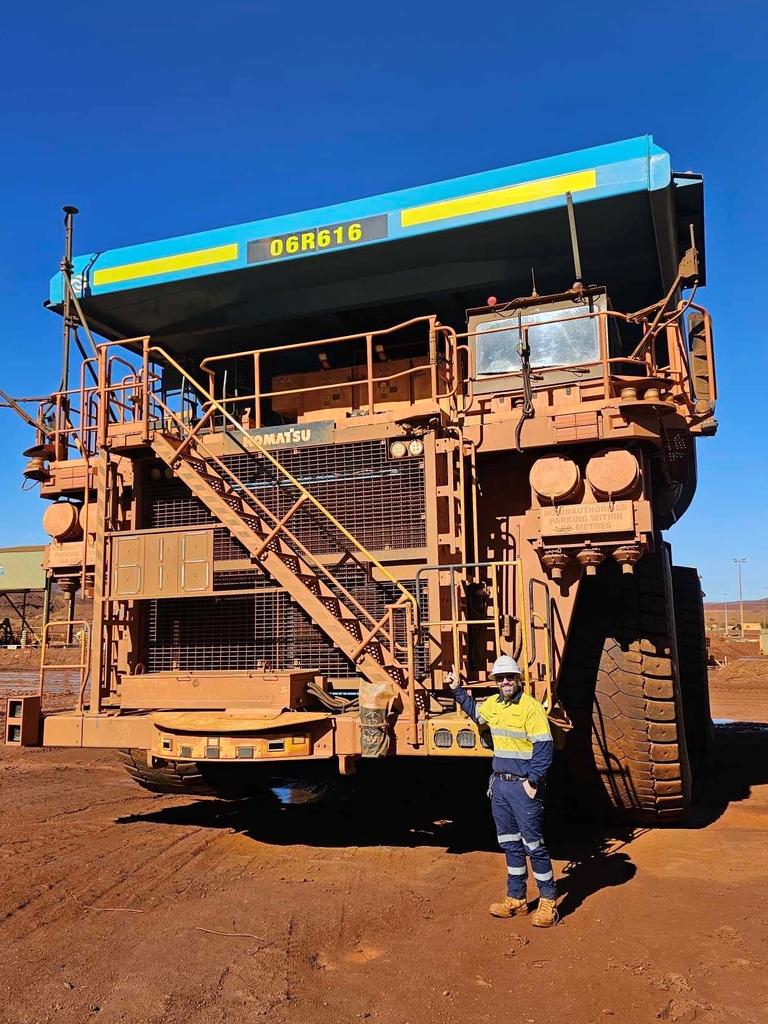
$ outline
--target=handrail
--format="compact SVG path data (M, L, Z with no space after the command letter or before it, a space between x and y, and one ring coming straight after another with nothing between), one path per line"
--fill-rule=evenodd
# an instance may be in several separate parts
M375 403L374 385L405 377L412 377L428 368L431 375L432 396L436 402L454 397L458 386L458 369L455 350L448 348L453 332L441 325L434 314L414 318L392 326L371 331L237 352L208 356L200 364L200 369L208 375L211 395L215 394L215 364L249 358L253 360L254 390L252 394L223 397L219 400L223 406L253 401L256 426L261 426L259 403L261 399L265 399L333 390L367 389L368 414L373 415ZM333 382L276 391L262 391L261 386L261 357L300 350L322 349L340 342L363 341L366 347L366 376L356 380ZM395 373L374 376L374 339L389 336L417 324L426 324L429 328L427 362ZM447 390L440 394L437 370L438 358L436 337L439 333L446 342L446 353L442 356L450 367L452 380L446 381Z
M200 368L208 372L208 368L206 364L250 356L257 352L268 354L321 346L343 341L364 340L369 336L374 337L389 335L418 323L437 324L435 315L423 315L386 328L382 328L368 332L357 332L352 334L323 339L315 339L303 342L298 342L257 350L249 350L206 357L200 364Z
M702 306L693 302L692 300L688 300L685 304L685 312L689 308L694 310L702 315L705 332L706 356L708 371L712 393L709 400L712 404L716 403L718 395L712 331L712 321L711 314Z
M541 626L545 631L547 635L547 643L545 644L544 661L545 670L544 687L544 697L540 701L548 712L552 708L551 685L551 675L550 652L551 641L549 631L549 625L545 617L540 613L531 610L532 635L535 635L535 620L541 620Z
M243 447L254 450L267 459L284 478L313 504L330 523L373 565L398 589L404 598L413 603L415 612L417 607L415 598L362 544L358 539L354 537L318 499L302 484L254 437L197 381L171 356L159 346L150 346L150 352L158 355L186 379L198 393L226 419L244 438Z
M41 635L38 694L42 699L45 688L45 671L52 668L63 669L80 669L80 684L77 707L81 711L83 707L83 698L90 671L91 623L85 620L62 620L49 622L44 624ZM68 631L75 625L82 627L78 632L80 658L79 662L55 665L46 663L45 658L49 643L49 634L51 630L66 627Z
M526 608L522 577L522 558L513 559L457 563L446 563L421 566L416 573L416 592L419 599L424 585L423 577L429 573L447 573L449 577L450 603L451 617L419 622L417 627L423 632L433 628L450 627L454 648L454 657L461 673L459 646L459 628L475 625L492 627L494 631L494 646L499 651L501 639L501 609L498 598L500 589L499 570L512 569L512 594L516 597L520 612L516 617L520 625L520 644L523 658L516 651L515 656L522 664L524 681L527 689L531 688L530 668L533 663L528 657L528 625L525 613ZM491 591L491 604L492 614L482 618L470 619L461 616L457 596L456 575L467 570L485 570L489 570Z

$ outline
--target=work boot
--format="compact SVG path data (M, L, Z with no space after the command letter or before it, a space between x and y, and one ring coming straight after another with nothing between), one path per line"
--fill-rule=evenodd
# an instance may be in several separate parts
M557 923L558 917L556 906L556 900L542 897L539 900L538 906L532 917L532 925L539 927L550 927Z
M509 918L515 916L523 916L528 914L528 904L526 898L517 899L506 895L501 902L491 904L489 908L491 915L500 918Z

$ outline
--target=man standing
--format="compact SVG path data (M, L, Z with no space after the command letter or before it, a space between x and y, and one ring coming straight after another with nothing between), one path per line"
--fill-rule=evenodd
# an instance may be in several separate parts
M507 895L502 902L490 904L490 913L498 918L528 914L526 857L530 858L533 874L540 893L539 905L531 921L537 927L550 927L556 923L556 890L551 861L542 837L543 793L546 776L552 762L553 744L546 711L537 700L523 691L521 671L516 661L508 656L500 656L494 664L490 677L498 684L499 694L478 703L459 683L453 670L447 680L457 703L474 722L490 728L494 751L489 792L499 843L506 856L508 879Z

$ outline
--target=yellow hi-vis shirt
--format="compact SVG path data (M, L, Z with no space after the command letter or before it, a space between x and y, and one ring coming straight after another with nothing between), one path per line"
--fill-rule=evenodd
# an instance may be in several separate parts
M552 737L546 711L539 701L524 692L518 698L506 702L498 695L486 699L476 705L476 719L480 724L487 723L492 735L494 752L493 765L495 770L528 777L533 782L538 782L545 776L551 764L553 749Z

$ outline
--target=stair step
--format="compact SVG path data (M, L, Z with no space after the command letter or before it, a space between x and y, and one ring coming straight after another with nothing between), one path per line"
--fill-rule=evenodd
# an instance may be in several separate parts
M263 536L266 532L263 522L259 517L248 513L244 512L240 515L240 519L259 537Z
M224 501L231 509L242 516L245 512L242 500L237 495L231 494L222 495Z
M359 641L362 639L363 632L359 620L347 618L343 618L340 620L342 624L355 639Z
M316 595L320 595L320 582L317 576L301 573L296 573L297 578L309 589Z

